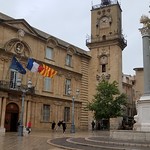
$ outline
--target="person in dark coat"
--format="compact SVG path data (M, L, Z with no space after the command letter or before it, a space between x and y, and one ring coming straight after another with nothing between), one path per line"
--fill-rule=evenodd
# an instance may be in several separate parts
M60 127L62 123L60 120L57 125L59 126L57 127Z
M17 126L20 126L21 121L19 120L18 119Z
M95 122L93 120L91 124L92 126L92 130L94 130L95 126Z
M52 127L51 127L53 131L54 131L56 123L55 122L54 120L52 123Z
M64 120L62 123L63 131L64 134L66 130L66 122Z
M56 130L58 130L62 124L62 121L60 121L57 123L57 127Z

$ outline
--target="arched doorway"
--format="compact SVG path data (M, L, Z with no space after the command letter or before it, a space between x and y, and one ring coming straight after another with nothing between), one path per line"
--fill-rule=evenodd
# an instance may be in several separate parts
M9 103L6 107L5 123L5 125L6 132L16 132L17 130L17 124L19 116L19 108L17 104L13 103Z

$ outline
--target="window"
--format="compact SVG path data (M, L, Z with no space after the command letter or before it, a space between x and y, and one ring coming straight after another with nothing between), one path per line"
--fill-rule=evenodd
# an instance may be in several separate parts
M12 89L16 88L17 84L16 86L17 83L17 80L18 76L17 71L13 70L11 70L10 75L10 88L14 88Z
M50 120L50 105L48 105L44 104L43 107L42 120L45 122L49 122Z
M64 110L64 120L65 122L69 122L70 120L70 107L65 107Z
M72 55L68 54L67 53L66 60L66 65L68 66L72 66Z
M106 38L106 35L103 35L102 37L102 41L103 39L105 42Z
M107 55L102 55L100 58L100 69L101 67L100 71L103 73L106 72L107 67L106 69L108 63L108 59Z
M102 66L102 72L106 72L106 65L104 63Z
M65 95L69 95L68 90L69 92L69 88L71 87L71 80L70 79L66 79L65 84Z
M53 48L47 47L46 50L46 58L49 59L53 59Z
M46 77L44 79L44 91L51 91L52 89L51 88L51 83L52 85L51 81L52 83L52 78Z

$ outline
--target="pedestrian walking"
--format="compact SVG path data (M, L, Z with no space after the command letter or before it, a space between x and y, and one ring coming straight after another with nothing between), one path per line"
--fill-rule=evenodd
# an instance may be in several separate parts
M93 132L94 131L95 125L94 119L91 123L92 127Z
M63 131L64 134L66 130L66 122L64 120L62 123Z
M53 132L54 131L56 123L55 122L54 120L52 123L51 129L52 127Z
M18 119L17 126L20 126L21 121L19 120Z
M29 135L31 131L31 122L30 120L27 124L27 128L26 129L28 132Z
M20 119L19 121L18 119L17 126L17 131L19 131L19 127L21 123Z
M62 124L62 121L59 121L57 124L57 129L55 130L58 130Z

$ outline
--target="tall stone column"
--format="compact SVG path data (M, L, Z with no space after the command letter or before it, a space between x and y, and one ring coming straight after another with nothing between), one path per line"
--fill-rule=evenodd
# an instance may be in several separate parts
M6 98L4 97L5 98L1 98L3 99L2 102L2 107L1 120L0 128L0 132L5 132L4 123L5 123L5 119L6 105Z
M27 124L30 120L31 122L31 101L28 101L27 114Z
M25 99L24 104L24 113L23 122L23 126L26 127L27 123L27 101Z
M0 97L0 122L1 124L1 119L2 107L2 97Z
M143 56L144 72L144 93L145 97L146 95L150 96L150 27L147 25L144 26L144 27L140 29L142 35L143 43Z
M140 29L142 35L143 45L143 56L144 74L144 93L141 98L137 101L137 115L135 116L134 117L136 121L135 126L134 124L134 129L137 131L150 131L150 19L146 16L142 16L140 22L143 23L143 28Z

